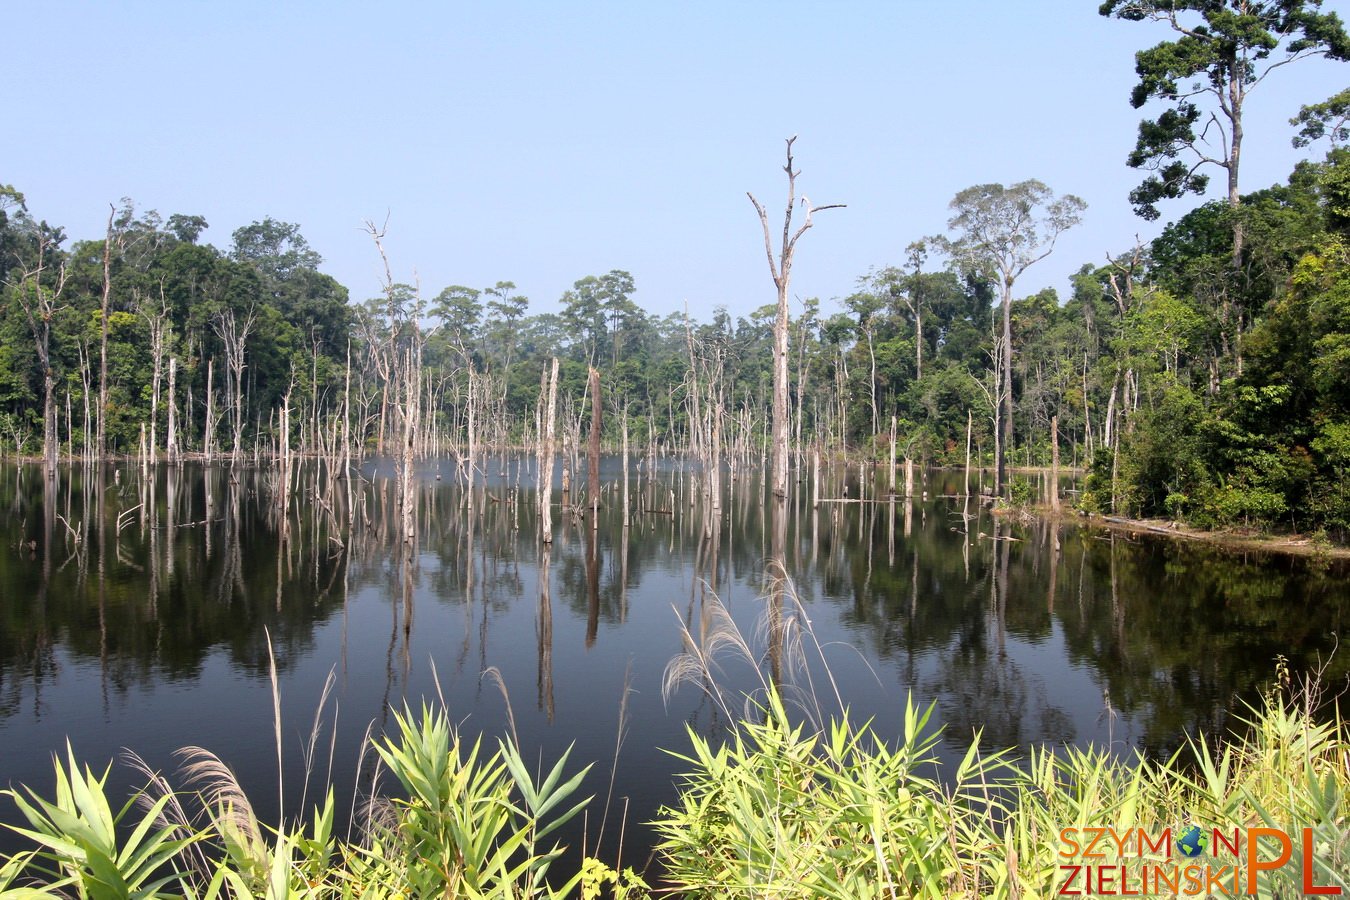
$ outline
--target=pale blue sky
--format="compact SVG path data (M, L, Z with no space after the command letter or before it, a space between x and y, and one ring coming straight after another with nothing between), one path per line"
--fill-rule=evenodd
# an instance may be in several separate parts
M1126 197L1139 175L1124 165L1140 116L1128 106L1134 51L1168 36L1161 27L1102 19L1095 0L1043 2L695 2L77 3L12 3L5 17L6 74L0 89L7 124L0 179L26 193L31 211L82 239L100 236L109 204L129 195L143 209L204 215L212 225L203 238L225 249L233 229L265 216L295 222L356 300L377 294L380 264L361 221L389 217L386 244L398 280L419 278L427 298L454 283L480 287L511 279L531 298L531 311L550 311L575 279L619 267L634 273L640 304L658 315L688 307L701 318L722 303L738 316L774 299L749 189L778 216L784 201L783 138L795 133L800 189L816 203L845 202L849 208L823 213L800 247L792 288L797 296L843 297L869 268L902 263L908 242L944 230L952 195L971 184L1037 179L1089 202L1084 223L1019 284L1019 295L1050 285L1067 294L1068 274L1161 229L1133 216ZM1282 180L1304 152L1290 148L1288 119L1302 103L1323 99L1350 81L1350 68L1315 60L1277 72L1249 101L1243 177L1245 191ZM1197 200L1165 204L1164 220L1179 216ZM1323 5L1346 18L1346 1Z

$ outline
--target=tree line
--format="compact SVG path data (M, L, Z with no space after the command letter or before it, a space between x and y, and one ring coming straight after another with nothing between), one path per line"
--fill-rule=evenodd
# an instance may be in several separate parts
M813 297L792 304L787 285L796 242L820 207L803 211L791 235L795 172L788 140L789 213L776 251L765 208L755 199L779 301L736 318L720 307L705 319L644 309L633 275L620 269L580 277L561 295L558 313L535 313L511 280L480 287L451 285L432 295L387 273L381 295L353 302L294 224L266 218L235 231L224 249L203 241L204 217L139 210L129 199L110 209L105 234L77 241L30 210L16 187L0 186L0 448L48 462L134 456L150 461L301 453L350 458L369 453L453 454L469 474L481 448L535 445L543 429L544 396L556 396L559 441L576 453L591 417L587 386L593 369L602 384L606 443L767 459L778 438L794 448L950 465L972 458L995 467L995 491L1015 496L1020 484L1008 467L1047 464L1056 453L1088 471L1080 506L1114 513L1347 534L1350 529L1350 212L1350 89L1299 111L1293 143L1313 150L1283 183L1245 194L1238 179L1246 96L1279 67L1313 54L1343 60L1350 50L1341 22L1314 2L1147 3L1111 0L1102 15L1164 23L1175 36L1138 54L1133 106L1162 110L1142 123L1128 163L1146 174L1130 197L1143 217L1158 217L1158 203L1204 189L1206 167L1226 171L1227 196L1186 211L1149 244L1125 247L1075 273L1065 297L1053 289L1019 296L1019 280L1081 216L1084 204L1037 181L976 185L955 195L945 231L913 239L901 261L862 274L833 311ZM383 230L368 226L381 257Z

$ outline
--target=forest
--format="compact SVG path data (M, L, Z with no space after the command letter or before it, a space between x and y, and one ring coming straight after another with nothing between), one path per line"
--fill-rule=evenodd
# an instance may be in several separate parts
M481 289L455 285L425 299L414 286L392 282L383 296L353 304L294 225L266 219L236 231L224 251L202 241L202 217L138 212L129 201L113 212L105 237L74 242L26 209L20 193L6 188L7 209L0 215L0 438L7 453L40 455L48 420L53 451L77 459L114 455L230 457L274 452L282 437L299 453L329 452L344 434L356 453L388 451L388 394L400 351L417 344L427 419L420 450L464 452L472 414L482 446L532 443L540 373L557 356L564 431L580 436L589 415L584 399L588 366L599 369L608 409L606 440L616 445L625 420L635 444L687 448L694 387L713 378L720 396L724 441L735 452L758 454L767 441L774 306L734 320L720 309L708 322L643 310L633 277L621 270L579 278L561 297L561 313L534 314L509 280ZM1054 421L1065 462L1092 468L1084 508L1221 525L1324 529L1343 538L1350 525L1350 151L1339 149L1300 165L1287 182L1246 196L1237 209L1212 201L1182 216L1149 246L1131 248L1104 265L1083 265L1066 299L1049 290L1011 300L1013 465L1048 465ZM831 314L813 297L793 311L789 357L793 435L819 442L822 450L888 458L893 416L900 453L932 465L963 462L969 425L976 459L991 461L999 402L998 276L943 238L915 240L904 262L864 274ZM1232 267L1234 223L1242 224L1241 266ZM1032 182L1002 190L1032 198L1044 188Z
M28 207L19 185L0 185L0 450L43 460L246 458L294 453L349 458L372 454L454 455L468 473L480 449L535 445L542 429L540 409L554 358L562 449L578 449L589 424L588 372L599 372L604 442L675 451L719 446L731 461L767 457L773 428L775 357L786 363L786 432L798 458L810 451L884 463L899 456L925 465L996 465L995 491L1013 501L1028 499L1015 470L1060 460L1087 473L1075 502L1080 509L1222 527L1288 530L1344 541L1350 530L1350 154L1345 147L1350 90L1305 107L1291 123L1292 140L1309 151L1284 183L1244 192L1237 180L1243 91L1279 64L1314 54L1343 59L1350 44L1334 13L1282 20L1272 14L1257 28L1225 35L1222 21L1139 54L1134 106L1161 102L1163 113L1142 123L1129 164L1147 175L1130 197L1144 218L1158 218L1157 203L1205 189L1204 163L1227 170L1228 195L1182 212L1152 243L1121 247L1076 271L1066 297L1051 289L1019 296L1018 281L1083 214L1083 202L1037 181L975 185L954 197L945 231L913 238L903 259L863 273L834 300L788 300L791 253L817 210L807 209L791 242L775 252L769 220L756 198L779 301L736 319L720 308L706 321L648 307L632 275L622 270L583 275L561 294L557 313L535 313L511 281L429 290L388 277L378 297L356 297L327 274L297 225L266 217L234 232L223 248L205 241L205 216L142 210L129 198L110 208L105 234L75 239ZM1221 158L1185 156L1205 145L1205 120L1227 127ZM1102 13L1141 19L1143 5L1106 3ZM383 227L367 222L373 253L384 259ZM796 176L788 140L788 238Z

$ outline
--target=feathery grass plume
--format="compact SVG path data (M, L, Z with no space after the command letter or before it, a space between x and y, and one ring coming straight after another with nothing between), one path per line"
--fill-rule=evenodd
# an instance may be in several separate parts
M212 752L200 747L186 746L174 753L181 759L180 769L185 785L191 787L201 802L209 824L208 830L225 854L224 860L249 883L263 884L272 864L271 849L249 799L233 770Z
M758 719L769 695L776 694L779 700L801 711L817 729L823 729L831 716L843 713L847 707L830 666L828 650L837 644L821 642L794 583L781 566L775 565L764 608L756 618L751 640L747 640L719 597L710 589L704 592L698 611L696 624L680 619L682 651L667 662L662 681L662 698L666 705L683 684L696 684L728 721ZM725 673L720 660L726 655L748 664L754 680L754 689L744 692L735 711L722 682ZM768 659L777 651L780 682L775 684ZM822 699L815 669L820 669L830 692Z
M757 656L744 638L736 624L716 593L709 590L698 610L698 639L691 631L689 624L679 617L682 650L667 663L663 674L662 691L663 702L668 705L671 697L685 684L695 683L729 720L734 717L718 678L722 671L718 659L726 651L750 664L761 677Z
M148 811L163 797L167 800L161 808L157 825L174 828L177 836L187 838L200 832L198 825L200 814L196 817L190 815L183 803L183 798L174 788L162 773L154 769L137 752L124 748L122 758L126 765L146 778L146 785L136 792L134 799L141 809ZM209 880L213 869L202 842L194 841L187 846L188 855L187 860L198 876Z
M308 739L302 748L303 770L302 795L300 805L301 810L307 809L308 793L313 772L318 740L323 730L323 715L336 680L335 668L330 668L325 680L315 711L314 717ZM338 722L338 710L335 703L333 715L328 764L328 774L323 783L331 785L332 762Z
M519 739L508 690L500 671L497 666L487 666L480 675L481 679L490 681L497 687L503 699L506 709L508 725L512 741L519 745Z

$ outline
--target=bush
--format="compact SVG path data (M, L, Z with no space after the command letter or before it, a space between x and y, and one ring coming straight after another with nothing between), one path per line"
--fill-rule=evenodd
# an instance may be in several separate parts
M1009 502L1015 508L1025 508L1031 506L1034 500L1035 496L1031 481L1027 478L1019 476L1014 476L1009 483Z
M1095 452L1088 465L1083 488L1076 506L1081 512L1103 514L1111 511L1113 451L1109 448L1099 448Z
M1246 485L1240 482L1234 481L1213 490L1205 500L1207 511L1219 525L1267 526L1274 524L1288 512L1288 506L1283 495L1262 487Z

